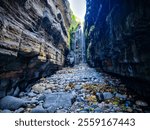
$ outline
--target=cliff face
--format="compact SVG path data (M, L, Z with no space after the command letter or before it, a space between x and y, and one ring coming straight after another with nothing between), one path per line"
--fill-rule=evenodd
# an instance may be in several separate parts
M124 76L137 78L140 79L150 81L150 43L149 45L150 39L150 1L148 0L91 0L87 0L87 10L85 20L85 26L86 42L88 43L87 47L88 57L88 62L92 65L96 67L101 67L103 70Z
M60 0L58 2L55 0L1 0L0 3L0 98L6 95L17 95L18 92L25 89L31 81L51 74L60 67L64 65L64 54L67 47L68 36L67 35L67 29L70 25L70 11L68 1ZM61 6L59 5L61 2Z

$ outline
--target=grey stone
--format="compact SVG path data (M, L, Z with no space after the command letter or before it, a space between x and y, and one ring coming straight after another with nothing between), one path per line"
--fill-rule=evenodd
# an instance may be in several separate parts
M144 107L147 107L148 105L146 102L138 100L137 102L136 100L136 105Z
M20 108L17 110L15 110L15 113L23 113L25 109L24 108Z
M20 92L19 97L21 97L25 96L25 93L24 92Z
M114 97L114 95L112 93L108 92L104 92L103 95L105 100L108 99L110 99Z
M84 107L84 109L82 111L90 112L90 107Z
M127 97L127 95L122 95L118 93L117 92L115 96L117 97L125 100Z
M106 92L102 93L96 93L96 97L99 102L101 102L101 101L113 98L115 96L111 93L109 92Z
M77 97L76 100L78 102L85 102L85 99L82 97Z
M19 87L16 87L16 88L14 92L13 96L18 96L20 91Z
M74 91L71 92L71 93L74 98L78 97L77 96L76 92Z
M11 96L7 96L3 98L0 100L0 109L5 110L3 109L15 110L19 109L21 107L26 106L27 102L24 100Z
M78 113L87 113L89 112L83 110Z
M12 111L5 109L7 110L4 110L0 113L12 113Z
M101 109L97 107L97 108L94 109L94 112L97 113L101 113L103 111Z
M46 91L45 89L44 94L48 94L53 92L49 89L47 90Z
M51 106L48 108L47 107L47 112L50 113L52 113L56 112L57 109L55 108L57 107Z
M81 85L75 85L75 90L79 90L83 87Z
M31 110L31 113L46 113L48 111L46 110L40 105L41 106L38 106Z
M36 97L34 96L38 95L33 92L28 93L28 96L31 97Z
M67 113L67 110L63 109L60 109L55 112L57 113Z
M47 97L43 94L42 94L38 95L38 96L37 100L40 101L45 99Z
M31 101L26 102L29 104L34 104L38 105L39 103L39 101L33 98L32 97Z
M97 109L98 105L92 105L91 107L95 109L96 107Z
M57 93L48 94L44 95L46 96L45 101L43 104L44 109L45 108L49 108L50 106L54 106L55 108L59 108L60 106L64 107L68 108L66 107L71 107L73 99L73 98L72 94L63 92L55 92Z

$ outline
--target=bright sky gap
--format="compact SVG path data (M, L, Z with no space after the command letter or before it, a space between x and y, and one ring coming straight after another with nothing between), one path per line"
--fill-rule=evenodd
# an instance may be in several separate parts
M84 19L86 11L86 0L69 0L70 5L71 9L73 12L76 17L77 15L77 19L78 18L82 21L80 22L84 22Z

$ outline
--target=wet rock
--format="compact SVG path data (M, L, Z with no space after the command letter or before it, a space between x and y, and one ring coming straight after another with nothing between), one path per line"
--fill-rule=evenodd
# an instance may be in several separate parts
M25 93L24 92L20 92L19 95L19 97L21 97L25 96Z
M57 109L55 108L57 107L51 106L48 108L47 107L47 112L50 113L52 113L56 112Z
M85 102L85 99L82 97L77 97L76 100L78 102Z
M115 96L111 93L109 92L106 92L102 93L96 93L96 97L98 101L98 102L102 102L104 100L110 99L114 97Z
M75 90L79 90L83 87L81 85L75 85Z
M133 109L129 107L129 108L126 109L127 112L132 113L133 111Z
M45 85L42 83L38 84L35 84L32 88L33 92L38 93L43 93L45 90Z
M43 103L44 108L49 108L51 106L58 108L61 106L64 108L65 106L66 108L71 107L72 103L73 99L74 101L72 94L63 92L56 92L58 93L47 94L45 95L46 97L44 101L44 105Z
M30 104L34 104L38 105L39 103L39 102L36 98L35 96L34 98L33 98L29 101L26 103Z
M71 92L71 93L74 98L78 97L77 96L77 93L74 91Z
M18 96L20 91L19 87L16 87L16 88L13 95L14 97Z
M25 108L20 108L17 110L15 110L15 113L23 113L25 110Z
M67 91L71 90L71 87L70 86L66 86L65 91Z
M76 101L77 102L74 102L70 109L70 110L74 112L75 111L80 107L81 103Z
M67 110L63 109L59 109L61 110L57 110L56 113L67 113Z
M86 105L82 111L84 111L88 113L90 112L90 107L87 106Z
M86 111L82 110L78 113L89 113Z
M7 96L1 99L0 100L0 109L5 110L3 109L15 110L19 109L21 107L26 106L27 102L27 101L21 99L11 96Z
M46 91L45 89L44 94L48 94L53 92L49 89L47 90Z
M55 87L55 85L53 84L46 84L46 89L54 89Z
M97 113L101 113L103 111L98 107L94 109L94 112Z
M12 111L5 109L7 110L4 110L0 113L12 113Z
M112 93L108 92L104 92L103 95L105 100L108 99L110 99L114 97L114 95Z
M46 113L47 111L40 105L35 108L31 110L31 113Z
M147 107L148 105L146 102L138 100L137 102L136 100L136 105L144 107Z
M38 95L37 100L40 101L45 99L47 97L43 94L39 94L41 95Z
M122 95L118 93L117 92L115 96L124 100L127 98L127 95Z
M99 106L94 104L90 106L95 109L96 108Z
M28 96L31 97L36 97L34 96L38 95L33 92L28 93Z
M144 111L140 108L137 108L137 106L134 110L134 112L137 112L140 113Z

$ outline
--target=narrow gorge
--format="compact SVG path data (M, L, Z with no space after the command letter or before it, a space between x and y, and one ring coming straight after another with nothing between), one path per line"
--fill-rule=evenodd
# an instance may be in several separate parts
M126 112L130 113L143 112L150 112L150 52L150 10L149 8L150 4L149 0L90 0L86 0L86 13L83 23L76 17L71 9L69 0L0 0L0 112L5 113L92 113L103 113Z

